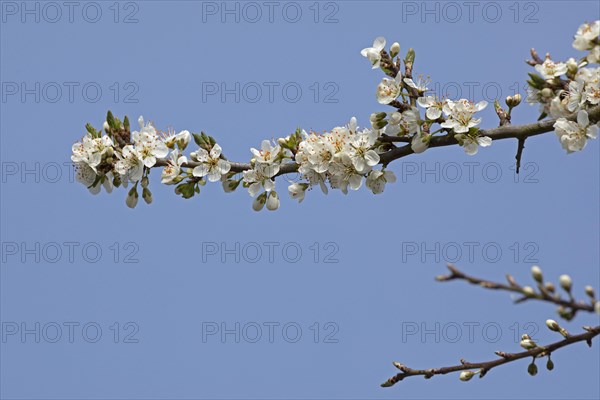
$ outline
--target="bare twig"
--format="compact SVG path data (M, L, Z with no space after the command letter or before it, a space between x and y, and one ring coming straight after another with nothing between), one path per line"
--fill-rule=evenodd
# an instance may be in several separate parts
M532 58L531 60L526 60L526 63L530 65L530 66L534 66L539 64L543 64L543 61L539 56L537 52L533 47L530 51Z
M394 362L394 364L401 372L390 378L380 386L385 387L390 387L407 377L420 375L426 378L430 378L436 375L441 375L453 372L479 369L478 374L482 377L489 371L495 367L529 357L539 357L548 356L557 349L579 342L585 341L591 347L592 343L592 339L600 333L600 326L594 327L583 327L586 332L581 334L567 336L564 340L543 346L538 346L530 350L518 353L508 353L497 351L496 354L501 358L494 360L485 362L471 363L461 359L461 364L453 366L418 370L410 368L402 364Z

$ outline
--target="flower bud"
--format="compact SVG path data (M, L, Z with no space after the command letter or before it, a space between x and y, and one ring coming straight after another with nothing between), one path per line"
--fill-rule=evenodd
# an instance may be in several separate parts
M552 360L551 360L549 355L548 360L546 366L547 370L552 371L554 368L554 364Z
M510 108L514 107L513 103L514 101L512 96L507 96L505 99L505 104Z
M570 292L572 287L572 281L569 275L562 275L559 277L559 281L560 285L565 291Z
M521 103L522 97L521 95L517 93L513 96L510 96L506 97L505 101L506 105L510 108L513 108L517 106Z
M600 301L596 301L595 306L595 312L600 315Z
M566 63L567 69L567 75L571 77L573 77L577 74L578 70L578 66L577 61L573 58L569 58Z
M400 50L400 44L397 42L395 42L391 45L390 50L390 54L392 58L399 54Z
M112 147L108 147L106 150L105 155L106 153L107 160L112 158L114 154L114 148Z
M404 365L398 362L393 362L393 364L397 369L402 370L404 367Z
M549 88L544 88L541 92L541 96L544 98L549 98L554 97L554 92Z
M542 272L539 266L536 265L531 268L531 272L534 280L539 283L542 283L543 281L543 277Z
M149 178L147 177L143 177L141 180L141 184L142 188L147 188L149 184Z
M558 332L560 329L560 325L559 327L558 323L554 320L549 319L545 321L547 326L550 330Z
M135 186L131 189L130 189L126 198L126 205L130 208L135 208L138 202L138 196L137 189Z
M182 131L177 135L177 139L176 139L179 149L183 151L187 147L191 140L191 135L189 131L185 130L183 131Z
M475 372L467 370L463 371L462 371L460 375L460 380L463 381L469 381L475 374Z
M524 334L522 335L522 339L520 342L520 346L527 350L530 350L535 348L536 347L537 347L536 343L532 340L530 336L526 334Z
M588 285L588 286L585 287L585 292L590 298L594 299L595 297L595 292L593 288L593 287Z
M568 310L564 307L563 306L559 306L557 309L557 312L560 317L563 318L567 320L571 320L573 317L573 312Z
M529 297L535 296L535 292L533 288L530 286L524 286L522 290L523 294L524 294Z
M242 180L226 180L222 183L224 191L227 193L235 191L235 190L239 185L241 181Z
M380 120L372 124L375 129L381 129L385 127L388 123L388 121L384 120Z
M258 211L257 212L262 210L266 202L267 194L268 193L264 192L258 196L257 197L253 202L253 203L252 207L254 211Z
M309 185L305 183L294 183L288 187L288 192L290 196L292 199L296 199L301 203L305 197L305 193L308 188Z
M151 191L146 187L144 187L142 192L142 196L144 200L147 204L151 204L153 200Z
M266 204L267 209L271 211L277 210L279 208L280 202L279 198L276 191L271 191L268 196Z
M103 125L103 128L105 132L108 132L110 129L110 127L107 121L105 121Z
M387 117L387 113L385 112L378 112L380 113L376 113L372 114L374 115L372 121L370 122L377 122L383 120Z
M532 362L528 367L528 372L531 376L535 376L538 372L538 369L534 362Z
M401 122L402 118L402 114L396 111L390 114L389 119L388 119L390 124L395 125L399 124Z
M553 283L549 282L548 281L545 285L545 288L548 292L553 293L555 292L555 287Z
M409 48L409 49L407 52L405 59L405 63L414 63L415 57L415 52L413 48Z
M519 93L518 93L513 96L513 100L515 104L514 106L516 106L520 104L522 100L522 95Z

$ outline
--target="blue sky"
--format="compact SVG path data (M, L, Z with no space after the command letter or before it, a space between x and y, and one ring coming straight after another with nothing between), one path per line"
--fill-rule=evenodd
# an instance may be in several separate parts
M415 72L427 75L442 90L460 89L462 96L491 101L497 91L502 99L524 85L529 67L523 62L532 46L558 60L582 55L570 46L579 24L599 17L598 5L592 1L477 2L472 14L463 2L411 2L380 1L278 2L273 5L190 1L77 2L72 6L2 1L1 45L1 213L2 219L1 314L0 397L5 398L285 398L413 398L417 399L468 398L599 398L599 347L581 344L554 354L555 369L528 376L526 361L494 369L484 379L461 383L456 375L410 379L384 390L378 385L395 373L394 360L418 369L455 364L462 357L472 361L494 359L494 350L519 351L517 336L527 332L543 343L560 339L544 327L544 320L556 317L553 305L527 303L514 306L508 294L484 291L459 282L438 283L432 278L445 272L445 260L451 260L468 273L500 281L509 272L521 283L531 283L529 268L538 263L550 281L567 272L574 280L574 293L583 300L585 284L600 288L599 220L600 178L598 142L593 140L583 152L566 156L554 134L528 139L523 157L524 174L514 177L515 141L499 141L470 158L458 147L435 149L393 163L398 180L377 197L364 189L350 194L310 192L301 205L286 197L286 181L277 182L283 203L278 211L254 213L245 190L225 195L219 185L204 186L199 197L184 201L159 183L158 170L152 177L153 205L127 209L124 189L93 197L69 176L70 145L83 135L86 121L100 128L108 109L136 120L139 114L161 126L213 134L230 159L244 161L262 139L286 136L299 126L320 131L344 124L353 116L365 127L372 112L387 110L376 102L374 93L383 73L373 70L359 52L379 35L416 50ZM599 322L597 315L581 315L564 326L572 333ZM536 120L537 108L524 104L514 111L513 124ZM495 126L497 120L491 106L483 112L483 127ZM206 88L234 88L241 87L237 94L208 94ZM251 91L274 86L273 97Z

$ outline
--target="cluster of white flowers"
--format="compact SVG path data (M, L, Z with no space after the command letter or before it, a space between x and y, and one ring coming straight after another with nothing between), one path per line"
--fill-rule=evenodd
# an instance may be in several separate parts
M292 184L288 189L291 197L302 201L306 190L318 183L324 193L328 192L326 182L330 183L331 188L341 190L344 194L348 194L348 189L357 190L363 185L363 178L367 177L367 187L375 193L382 193L385 182L392 182L396 180L391 171L384 172L372 170L380 161L380 157L375 148L380 134L379 130L366 128L361 131L358 130L356 118L353 117L346 126L338 126L329 131L322 134L302 132L303 138L295 155L295 160L299 165L299 171L308 182L307 184Z
M263 140L260 149L251 148L252 158L249 164L232 164L223 156L221 147L212 137L205 134L192 134L188 131L159 133L152 124L139 117L140 130L129 133L129 122L126 117L123 124L109 112L104 127L105 135L88 125L86 137L72 146L72 160L77 166L77 178L93 193L98 193L103 185L109 193L116 186L133 184L126 201L131 208L137 204L139 183L142 189L142 196L148 204L153 200L148 186L150 169L162 165L161 183L175 186L175 192L185 198L192 198L206 182L221 182L225 192L233 191L242 183L253 199L253 210L276 210L281 206L275 183L277 175L298 170L300 181L289 184L288 191L291 198L302 202L308 189L318 185L326 195L331 187L347 194L349 190L359 190L363 184L375 194L383 193L386 184L397 181L394 173L384 168L374 169L382 162L381 155L396 147L395 142L408 143L414 154L426 151L437 132L452 136L469 156L476 154L479 148L490 146L493 140L478 129L482 119L475 116L489 104L484 101L475 103L466 99L452 100L439 97L428 89L429 78L411 78L415 52L409 49L404 60L406 77L401 70L400 45L394 42L387 53L385 37L378 37L370 48L363 49L361 54L368 58L373 68L381 68L389 77L382 80L376 88L377 103L392 105L395 111L372 113L370 119L371 126L359 129L354 117L345 125L320 133L298 130L293 134L273 141ZM564 149L569 153L582 150L589 139L597 137L598 126L589 124L588 109L600 103L600 68L590 68L587 64L600 62L600 43L598 39L600 21L581 26L575 35L574 48L590 53L578 62L571 58L565 62L555 62L548 55L542 63L534 53L536 74L531 74L528 102L540 104L543 114L557 118L554 128ZM509 121L511 109L520 103L521 95L506 98ZM183 154L192 137L199 147L187 157ZM578 111L576 122L564 117ZM496 111L501 118L500 108L496 102ZM425 110L422 118L419 107ZM440 125L437 130L432 129L435 124Z
M557 120L554 126L557 135L563 148L569 153L582 150L585 146L588 139L597 138L597 126L589 126L589 120L587 110L600 104L600 68L588 65L600 63L600 19L592 23L587 23L580 26L575 35L573 47L581 51L588 51L587 55L578 61L571 57L565 62L559 62L553 61L548 54L544 61L534 66L538 75L530 74L527 102L533 104L539 104L542 116L549 116ZM567 121L565 117L577 111L577 122Z
M482 118L475 118L475 113L484 110L488 103L484 101L474 103L466 99L461 99L454 101L447 99L440 100L437 96L426 94L430 91L427 86L430 80L420 75L416 82L411 78L405 78L399 70L394 79L383 78L377 87L376 98L380 104L388 104L410 95L410 90L417 93L416 104L425 109L426 121L422 120L418 109L413 106L402 112L397 111L390 114L382 133L392 136L400 136L413 135L411 142L412 150L416 153L421 153L428 148L432 135L421 130L422 126L425 122L430 130L432 123L439 123L441 127L453 132L457 140L467 154L472 155L476 154L479 146L485 147L491 144L491 138L480 136L475 128L480 124ZM374 47L362 50L362 55L368 58L374 65L381 66L381 54L386 42L384 38L377 38L374 43ZM377 128L377 120L372 120L373 126Z
M153 125L149 122L145 124L142 115L138 120L141 130L132 132L131 136L133 143L125 146L120 154L116 153L119 160L115 165L115 169L121 176L123 182L131 181L135 183L141 179L144 171L144 167L151 168L156 164L157 158L165 158L168 154L168 148L164 141L160 139Z
M258 212L266 205L267 209L272 211L278 209L280 204L279 198L275 188L275 184L274 177L279 173L281 164L284 159L289 157L289 153L283 149L278 145L274 145L268 140L263 140L261 144L261 149L251 148L251 151L254 156L253 161L253 168L249 170L243 171L243 180L248 189L248 192L251 197L256 197L253 203L253 209ZM262 188L264 191L260 194Z
M129 135L127 127L119 121L115 121L109 113L112 125L106 120L103 126L105 135L88 125L88 132L81 140L73 145L71 158L75 165L77 171L76 178L94 194L99 193L103 185L109 194L115 185L127 187L129 182L136 184L141 181L146 202L151 202L151 195L144 180L144 172L155 166L158 160L166 158L169 154L169 149L174 149L162 175L162 182L166 184L173 184L185 179L180 176L182 164L187 162L187 158L179 153L190 143L191 136L188 131L174 132L160 137L152 123L145 123L141 115L138 120L140 127L139 131L132 132L124 147L115 144L114 136L125 132ZM133 189L128 193L127 204L133 208L137 202L137 191Z
M600 43L599 39L600 31L600 20L597 20L590 24L586 23L580 26L575 35L573 46L576 49L582 51L590 51L586 58L589 63L600 63Z
M109 172L102 182L99 182L98 168L102 162L112 157L114 153L113 148L113 142L111 138L107 136L93 137L92 133L87 133L80 142L76 142L72 147L72 153L71 160L75 163L77 181L85 185L93 195L100 192L102 186L97 183L102 183L109 194L113 190L112 181L112 172Z

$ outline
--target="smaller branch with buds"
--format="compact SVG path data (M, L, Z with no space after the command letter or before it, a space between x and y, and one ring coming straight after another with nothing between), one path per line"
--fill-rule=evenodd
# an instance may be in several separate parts
M548 370L554 369L554 364L550 356L556 350L574 343L585 341L591 347L593 338L600 334L600 326L592 327L584 326L583 329L587 332L576 335L571 335L563 329L554 320L547 320L546 324L550 330L560 332L565 338L561 341L543 346L539 346L526 334L522 335L521 346L527 350L519 353L507 353L499 351L494 353L501 358L485 362L471 363L463 359L460 360L461 364L453 366L418 370L410 368L398 362L393 363L401 372L390 378L380 386L385 387L390 387L407 377L420 375L428 379L436 375L441 375L453 372L462 371L460 375L460 380L464 381L468 381L474 376L479 374L481 379L489 371L495 367L529 357L533 358L527 369L529 374L533 376L537 374L538 370L535 362L537 358L548 357L546 366Z
M494 282L470 276L460 271L452 264L447 264L450 274L437 276L436 280L440 281L463 280L475 285L478 285L487 289L502 290L520 294L523 296L515 300L515 303L521 303L530 300L538 300L553 303L559 306L557 311L560 316L567 320L571 320L578 311L594 312L600 310L600 303L596 300L594 289L590 286L586 286L585 291L590 299L589 303L575 300L571 292L572 286L571 278L567 275L562 275L559 279L559 283L561 287L568 295L568 300L560 296L556 291L555 285L550 282L544 282L541 270L537 265L531 268L532 277L537 284L537 292L532 286L520 286L511 275L507 274L507 278L508 284Z

